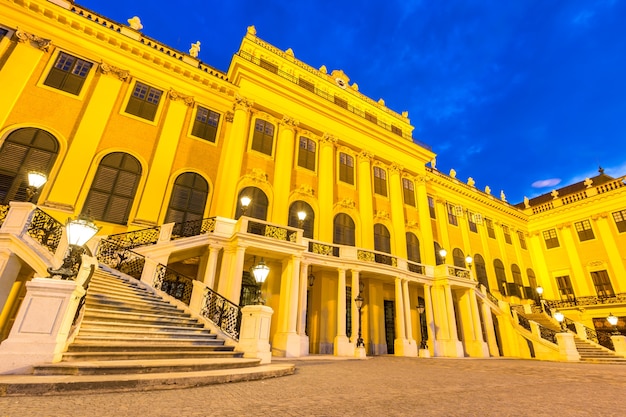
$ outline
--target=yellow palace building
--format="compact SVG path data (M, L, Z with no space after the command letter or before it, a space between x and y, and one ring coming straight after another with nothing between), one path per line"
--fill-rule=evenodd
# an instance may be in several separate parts
M432 149L414 139L408 113L399 114L363 95L342 70L316 69L257 37L255 27L248 28L226 74L197 59L197 44L182 53L143 35L138 18L121 25L67 0L1 0L0 11L0 341L9 338L30 282L60 266L67 245L51 226L84 213L101 228L88 247L102 263L105 245L115 242L142 259L142 269L127 273L194 308L198 293L213 291L238 307L263 301L273 312L268 332L273 356L299 357L311 354L358 355L361 337L366 355L453 357L515 357L564 360L562 334L603 343L616 328L626 334L626 180L603 174L515 205L468 180L437 170ZM42 172L48 180L39 189L28 185L27 173ZM251 271L259 265L270 269L260 287ZM568 334L554 329L556 310L564 314ZM611 314L619 319L615 328L605 320ZM176 274L159 274L161 265Z

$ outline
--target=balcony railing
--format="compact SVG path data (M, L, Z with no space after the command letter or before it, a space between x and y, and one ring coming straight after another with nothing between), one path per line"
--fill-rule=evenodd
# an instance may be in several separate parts
M449 265L447 265L448 269L448 275L455 276L461 278L470 279L470 272L468 269L460 268L455 266Z
M370 251L359 249L357 251L357 259L362 261L369 262L373 262L390 266L397 267L397 258L386 253L375 251Z
M219 294L207 287L205 291L200 314L207 319L211 321L223 331L234 339L238 340L239 336L242 315L240 307L223 297Z
M626 303L626 293L620 293L615 295L602 297L600 296L588 296L578 297L571 300L545 300L546 305L551 308L555 309L581 306L598 305L607 304Z
M8 205L0 205L0 228L4 222L5 218L6 219L10 206Z
M142 275L145 263L145 258L144 256L124 247L116 242L104 240L99 243L96 253L98 261L114 269L140 280Z
M154 288L158 289L164 292L188 305L190 301L193 289L193 283L194 279L186 276L164 265L160 264L156 267L156 271L153 284Z
M296 229L277 226L255 221L248 220L246 232L258 235L268 237L279 240L292 242L296 242L298 233Z
M340 251L339 246L332 245L320 242L309 241L308 247L308 251L312 253L317 254L336 257L339 257Z
M152 245L158 242L160 231L160 227L155 227L111 235L108 236L107 240L114 242L119 246L129 250L141 246Z
M171 240L201 235L213 232L215 231L216 223L216 218L214 217L209 218L176 223L172 229L171 236Z
M54 254L61 240L64 226L55 219L39 208L36 208L33 212L30 220L28 224L27 234Z
M408 261L407 266L409 271L412 272L424 275L425 273L425 267L424 265Z

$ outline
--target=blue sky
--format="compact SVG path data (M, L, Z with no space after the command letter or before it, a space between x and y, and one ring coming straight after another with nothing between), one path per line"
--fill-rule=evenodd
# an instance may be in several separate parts
M297 58L316 68L342 69L362 93L376 100L383 98L389 108L398 112L408 111L417 140L431 145L437 155L437 169L447 174L452 167L463 182L471 176L480 190L488 185L497 197L503 189L510 203L520 203L524 196L532 197L596 174L600 164L610 176L626 175L626 0L524 0L502 1L442 0L332 1L320 0L207 2L200 0L180 0L176 2L137 0L77 0L79 4L123 24L135 14L141 18L144 34L186 53L194 41L201 41L200 60L225 72L249 25L256 25L257 36L283 50L292 48Z

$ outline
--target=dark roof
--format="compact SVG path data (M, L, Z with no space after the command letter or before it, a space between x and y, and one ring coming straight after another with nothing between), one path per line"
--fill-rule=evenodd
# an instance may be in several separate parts
M585 180L557 189L558 194L558 198L560 198L570 194L574 194L585 190L587 187ZM590 178L592 181L592 188L614 180L614 178L608 175L604 174L604 170L600 167L598 171L599 175ZM552 191L530 199L529 202L529 206L531 207L543 204L553 200ZM516 208L524 209L525 207L524 201L515 205Z

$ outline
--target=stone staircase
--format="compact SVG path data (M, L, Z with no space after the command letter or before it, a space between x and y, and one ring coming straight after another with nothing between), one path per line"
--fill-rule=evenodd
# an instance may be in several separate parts
M598 344L580 338L576 335L574 335L574 339L576 347L580 356L580 361L590 363L619 364L626 364L626 359L616 354L612 351ZM534 321L545 327L554 331L561 331L558 322L547 315L542 313L523 314L524 316L530 320Z
M292 374L295 366L285 363L281 364L261 365L259 359L243 358L243 353L235 351L200 321L167 301L153 289L129 276L100 269L93 274L87 293L80 327L60 362L36 365L32 375L0 377L0 395L44 394L90 390L111 391L134 389L157 389L204 385L216 383L258 379Z

